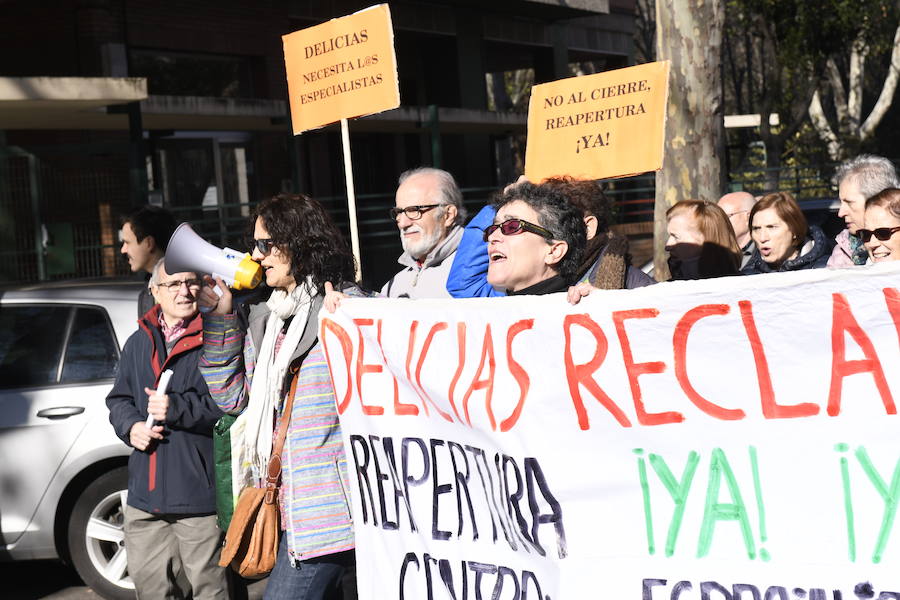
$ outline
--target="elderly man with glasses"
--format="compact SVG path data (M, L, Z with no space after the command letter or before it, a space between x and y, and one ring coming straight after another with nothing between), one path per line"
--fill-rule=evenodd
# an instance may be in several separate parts
M382 288L382 294L389 297L426 298L450 297L446 289L447 276L462 234L462 227L466 214L460 191L452 175L444 170L430 168L417 168L401 174L396 195L396 205L390 210L390 214L397 224L404 252L397 261L405 268L389 280Z
M194 599L228 598L225 570L217 565L222 534L216 526L213 464L212 427L223 414L212 399L197 366L202 348L202 325L196 300L202 283L195 272L166 273L164 257L154 266L148 287L157 302L139 321L139 328L127 341L122 351L114 385L106 400L114 430L123 442L134 448L128 464L129 479L127 501L123 509L128 568L139 599L175 597L177 575L186 577ZM166 391L158 388L163 372L172 371Z

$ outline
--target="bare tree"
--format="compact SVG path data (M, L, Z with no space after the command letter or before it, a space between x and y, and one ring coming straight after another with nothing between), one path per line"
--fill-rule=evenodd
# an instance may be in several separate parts
M642 63L653 62L656 60L656 13L655 0L635 0L635 25L634 40L636 51L636 62L640 64Z
M664 246L667 237L665 213L676 201L691 198L717 200L723 188L723 173L721 162L724 152L724 111L720 71L722 36L725 16L723 0L656 0L657 59L671 61L663 168L656 175L654 246L655 272L658 280L668 278Z
M788 147L806 121L808 108L824 66L826 56L835 40L815 33L816 28L822 26L818 8L798 0L782 0L773 4L762 3L754 0L731 0L727 22L725 75L729 85L729 94L739 114L758 114L760 121L758 135L765 149L766 190L778 190L782 162ZM777 121L770 121L771 115L778 115Z
M829 155L833 160L842 160L857 153L864 142L872 137L875 130L891 106L900 74L900 25L898 25L893 36L888 67L874 105L868 115L863 119L863 96L865 80L865 64L873 49L873 44L867 37L867 30L863 27L850 45L847 86L834 56L826 61L825 75L821 85L821 91L829 90L833 105L833 127L823 106L820 90L816 90L809 106L809 114L816 130L822 140L826 142Z

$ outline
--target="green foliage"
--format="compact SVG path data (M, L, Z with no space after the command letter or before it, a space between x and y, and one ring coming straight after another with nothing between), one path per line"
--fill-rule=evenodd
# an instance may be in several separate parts
M800 65L822 59L839 47L847 21L843 10L834 10L836 5L847 4L839 0L825 0L813 3L802 0L729 0L726 5L727 25L732 30L749 30L758 36L771 35L776 41L779 58Z
M739 49L731 48L737 55L737 68L744 67L747 75L756 79L759 84L756 89L762 91L778 83L770 80L773 74L784 82L820 75L822 66L829 57L845 55L855 40L862 39L875 54L891 47L898 10L896 3L890 0L819 0L815 2L804 0L726 0L726 36L732 45L741 45ZM786 95L783 102L789 103L796 91L782 84L781 89Z
M797 153L798 144L808 142L820 145L804 128L808 128L807 110L812 96L823 76L827 59L847 56L854 43L864 42L871 51L891 45L897 10L894 0L820 0L816 2L805 0L726 0L726 21L723 43L724 87L727 113L760 114L764 120L757 134L746 129L731 136L740 138L735 146L742 149L733 164L744 166L752 164L750 148L754 139L763 140L766 166L771 172L768 186L777 185L781 163ZM769 128L766 117L771 113L778 113L780 126Z

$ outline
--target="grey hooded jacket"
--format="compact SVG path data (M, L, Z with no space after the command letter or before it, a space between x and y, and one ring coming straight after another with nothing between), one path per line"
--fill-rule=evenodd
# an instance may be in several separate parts
M447 233L446 237L429 253L421 264L405 251L399 258L398 262L406 267L389 280L382 288L381 292L385 297L424 298L447 298L451 297L446 288L446 282L455 254L463 233L463 228L455 224Z

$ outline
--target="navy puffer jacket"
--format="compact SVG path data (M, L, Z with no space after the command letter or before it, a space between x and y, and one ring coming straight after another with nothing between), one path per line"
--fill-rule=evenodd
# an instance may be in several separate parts
M754 249L753 253L747 265L741 270L742 274L749 275L774 272L781 272L811 269L824 268L829 260L834 244L833 240L828 239L819 227L810 224L807 239L801 248L801 252L796 258L785 261L777 269L773 269L769 263L763 261L758 249Z

